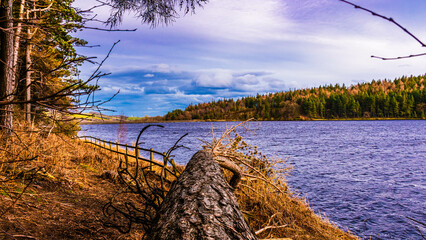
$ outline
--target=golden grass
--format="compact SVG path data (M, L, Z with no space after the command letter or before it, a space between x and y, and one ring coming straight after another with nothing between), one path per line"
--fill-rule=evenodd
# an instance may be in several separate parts
M2 142L0 153L0 159L4 160L0 162L0 172L3 172L5 168L11 168L23 170L37 168L44 172L57 176L65 178L75 178L70 175L81 174L74 169L84 166L90 166L99 170L112 170L116 168L117 163L108 152L93 151L93 147L82 143L81 141L75 141L64 135L56 134L49 134L45 132L28 132L24 130L17 129L14 135Z
M104 223L108 220L102 213L103 207L118 190L120 186L106 176L105 173L116 171L119 162L116 154L94 147L81 141L57 134L51 134L41 129L33 129L29 132L27 128L17 126L14 136L0 136L0 190L0 239L13 239L17 238L34 239L103 239L110 237L114 239L137 239L141 237L140 229L136 228L130 233L126 235L121 234L116 229L105 228Z

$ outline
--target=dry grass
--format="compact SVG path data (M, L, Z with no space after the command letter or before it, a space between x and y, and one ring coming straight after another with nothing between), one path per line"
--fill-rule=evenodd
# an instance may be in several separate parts
M118 165L117 156L95 148L78 140L56 134L51 134L41 131L28 132L23 128L16 130L16 134L11 137L4 137L0 144L0 239L136 239L140 237L140 229L134 228L131 233L124 235L112 228L104 227L106 220L102 212L105 205L120 187L112 180L105 177L105 172L115 172Z
M82 178L74 175L83 174L74 170L77 168L91 167L100 170L112 170L117 167L117 163L111 158L111 154L105 152L93 151L93 148L78 141L72 141L69 137L58 134L50 134L46 132L35 130L30 132L23 129L17 129L14 135L8 137L2 143L0 151L0 159L7 160L6 162L15 162L6 164L1 162L0 169L2 172L7 168L11 168L25 170L29 168L35 168L42 169L43 172L64 178Z
M267 157L258 151L257 147L248 145L236 131L236 127L244 127L244 123L241 123L228 129L217 139L213 133L213 138L211 142L204 142L204 148L213 152L213 154L221 158L227 158L239 166L242 171L242 179L235 192L242 210L251 228L255 230L259 238L272 238L285 237L293 239L359 239L351 234L339 229L336 225L329 222L326 218L316 215L304 199L299 198L292 193L287 186L285 177L290 169L285 166L285 160L272 160Z

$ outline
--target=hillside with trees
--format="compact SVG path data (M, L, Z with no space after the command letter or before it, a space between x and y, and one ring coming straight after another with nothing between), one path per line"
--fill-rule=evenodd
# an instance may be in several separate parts
M252 118L259 120L296 120L319 119L360 119L393 118L424 119L426 108L426 91L424 87L426 75L418 76L403 77L393 80L380 80L367 83L362 83L348 87L339 84L296 90L245 97L236 100L232 99L226 99L193 105L189 105L184 111L179 109L170 112L165 116L165 120L246 120Z

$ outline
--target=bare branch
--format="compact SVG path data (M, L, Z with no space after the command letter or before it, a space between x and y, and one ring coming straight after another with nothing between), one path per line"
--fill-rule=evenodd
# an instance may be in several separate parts
M274 229L287 227L288 226L286 223L285 225L277 226L267 226L263 228L256 231L255 234L258 235L263 232L269 229Z
M420 43L422 47L426 47L426 44L425 44L413 34L404 27L394 20L393 18L384 16L366 8L360 6L348 1L344 0L338 0L340 1L353 6L357 9L359 9L370 13L374 16L382 18L392 23L397 26L414 39L419 43Z
M83 28L86 29L97 30L101 31L114 32L122 32L135 31L138 29L108 29L93 27L84 26Z
M422 53L420 54L414 54L406 56L396 57L391 57L389 58L376 56L372 55L371 58L375 58L383 60L395 60L404 59L416 57L425 56L426 54L426 53Z
M354 8L362 10L372 14L372 15L386 20L392 23L398 27L402 30L421 45L421 47L426 47L426 44L421 41L421 40L408 30L400 24L390 17L387 17L371 10L358 5L353 3L346 0L338 0L344 3L348 4L354 7ZM419 54L412 54L407 56L395 57L386 57L372 56L370 57L375 58L383 60L397 60L410 58L424 56L426 55L426 53L423 53Z

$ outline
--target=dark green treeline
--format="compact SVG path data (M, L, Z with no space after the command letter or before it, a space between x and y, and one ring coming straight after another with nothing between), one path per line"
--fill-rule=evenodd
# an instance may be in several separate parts
M363 83L348 87L337 85L332 85L313 88L246 97L237 100L231 99L226 99L194 105L190 105L183 111L179 109L168 113L165 117L166 120L246 120L252 118L259 120L287 120L310 119L333 119L356 118L425 118L426 104L426 90L424 86L424 79L426 75L414 77L403 77L392 81L388 80L373 81L369 83Z

